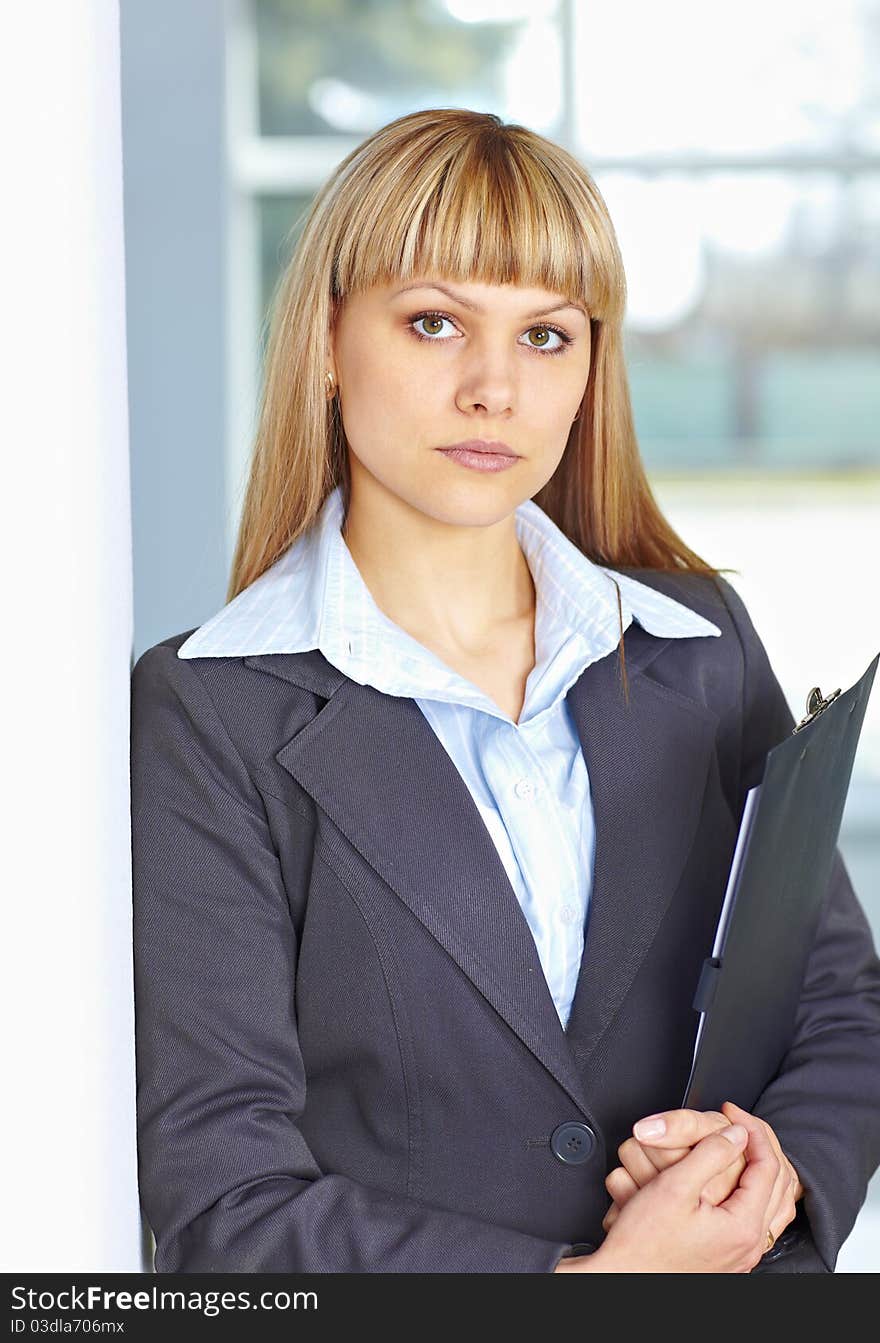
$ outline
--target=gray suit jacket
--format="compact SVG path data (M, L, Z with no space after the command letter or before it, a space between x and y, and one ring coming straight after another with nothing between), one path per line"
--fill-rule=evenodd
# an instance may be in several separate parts
M416 704L354 683L316 652L182 660L175 653L190 631L157 643L139 658L132 675L132 826L140 1191L161 1271L549 1272L573 1244L598 1245L610 1200L603 1182L636 1118L681 1103L698 1021L691 1004L703 958L709 954L747 789L760 780L767 751L790 732L795 722L742 600L725 579L622 568L697 610L723 628L720 639L664 639L632 624L624 637L631 703L624 705L614 652L590 665L567 693L591 779L596 829L595 871L584 952L570 1020L563 1031L525 918L469 791ZM808 968L790 1052L752 1110L772 1124L807 1189L796 1220L754 1272L832 1271L880 1159L880 968L867 922L838 851Z

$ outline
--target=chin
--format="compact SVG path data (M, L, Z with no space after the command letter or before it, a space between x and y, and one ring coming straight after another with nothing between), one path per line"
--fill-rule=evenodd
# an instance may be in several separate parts
M531 496L523 493L522 486L514 490L509 482L501 483L500 476L478 479L474 482L458 482L454 485L433 483L430 489L408 499L411 506L438 522L459 526L492 526L510 516L524 499Z

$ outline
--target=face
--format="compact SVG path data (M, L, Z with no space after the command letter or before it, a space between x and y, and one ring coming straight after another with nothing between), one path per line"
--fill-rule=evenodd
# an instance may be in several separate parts
M590 367L590 326L588 314L565 295L539 288L452 281L429 275L416 282L393 282L348 297L337 314L327 364L336 377L343 426L349 444L353 502L357 500L360 481L386 492L439 521L485 526L499 520L540 490L555 472L583 397ZM518 457L501 471L477 471L437 449L471 440L500 441Z

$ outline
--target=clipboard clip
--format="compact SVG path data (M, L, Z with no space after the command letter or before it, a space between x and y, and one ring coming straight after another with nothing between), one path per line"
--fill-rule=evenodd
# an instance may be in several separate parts
M842 693L840 687L833 691L827 697L823 697L820 689L817 685L808 693L806 706L807 712L793 730L793 734L798 732L822 713L834 699Z

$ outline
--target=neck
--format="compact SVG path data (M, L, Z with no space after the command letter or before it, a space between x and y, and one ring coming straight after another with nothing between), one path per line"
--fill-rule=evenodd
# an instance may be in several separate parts
M464 525L438 520L409 505L370 477L371 485L354 484L342 533L354 561L375 602L385 615L420 641L473 656L498 646L512 628L534 623L535 589L529 567L517 539L513 514L490 525Z

